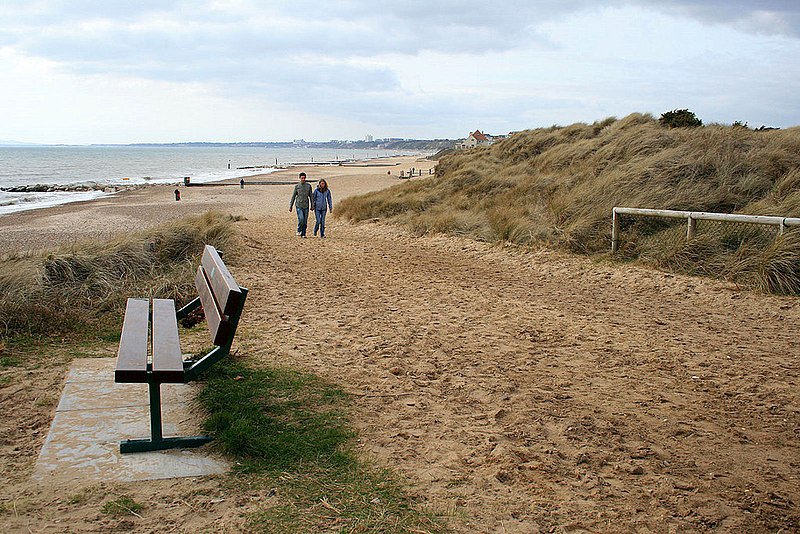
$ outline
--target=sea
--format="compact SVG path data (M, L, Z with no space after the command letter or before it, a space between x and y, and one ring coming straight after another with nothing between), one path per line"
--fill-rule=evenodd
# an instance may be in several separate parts
M376 149L339 149L295 147L278 148L219 146L44 146L0 147L0 210L0 215L113 195L115 188L138 184L157 183L182 183L186 176L193 183L204 183L273 172L281 168L308 163L332 163L365 160L401 155L412 155L418 152L391 151ZM8 192L1 189L27 185L75 185L91 181L104 186L106 190L34 192Z

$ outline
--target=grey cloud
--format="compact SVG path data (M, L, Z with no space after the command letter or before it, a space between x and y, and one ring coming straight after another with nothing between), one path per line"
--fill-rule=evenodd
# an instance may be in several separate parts
M298 85L291 94L303 92L302 84L307 81L314 87L334 87L339 89L368 91L396 87L399 81L387 67L363 65L334 58L327 60L310 49L298 51L287 45L283 36L274 34L263 36L252 30L224 32L218 39L201 39L191 31L171 33L112 28L96 34L42 35L25 43L25 50L35 55L44 56L62 63L69 71L87 74L118 74L157 80L191 82L209 82L239 92L248 89L260 91L269 89L272 96L289 86Z
M262 96L288 106L300 101L305 111L347 115L355 120L407 127L457 125L469 120L500 130L529 126L543 116L564 115L566 108L587 109L583 103L560 99L545 100L491 95L462 99L438 95L402 93L400 82L390 67L379 66L390 55L414 56L427 51L481 56L484 52L551 46L535 29L542 23L566 17L572 13L609 7L637 6L711 23L727 24L750 31L800 35L800 2L771 0L761 2L710 0L609 0L600 4L587 0L520 2L472 2L441 0L315 2L307 0L284 2L210 2L118 1L96 2L87 0L47 2L4 2L0 7L0 41L25 54L56 60L67 71L81 73L107 73L174 82L205 82L227 96ZM782 28L771 28L768 21L778 19L786 23ZM497 117L510 117L525 124L510 124Z
M68 61L72 52L79 62L85 53L120 54L119 59L127 60L126 48L138 50L146 57L153 45L141 42L140 37L165 44L159 50L167 55L175 51L170 45L197 47L201 44L211 53L233 53L228 47L231 35L245 35L251 42L237 41L245 46L240 52L256 49L277 50L285 53L344 54L351 56L366 56L391 53L416 54L424 50L471 53L512 48L537 37L532 28L536 23L589 2L546 2L538 8L484 4L469 5L451 0L433 3L412 0L404 2L347 2L339 3L295 2L289 7L282 3L265 7L244 3L242 10L225 9L212 2L190 9L183 3L167 5L157 2L142 2L129 5L122 2L38 2L35 10L20 3L0 9L5 19L18 21L16 26L0 23L0 34L8 45L12 34L16 34L16 46L36 54ZM172 35L157 35L168 30L159 21L192 30L193 43L182 43ZM75 31L79 24L86 22L106 22L107 30L91 28L98 33ZM111 43L105 52L96 49Z
M709 24L726 24L751 33L790 35L794 37L800 37L800 2L793 0L761 0L757 2L745 0L634 0L626 3L642 5L680 16L687 16Z
M108 19L120 9L118 5L106 6L103 12L82 18L72 12L73 20L65 24L46 21L10 29L0 27L0 39L26 54L43 57L59 62L65 69L80 73L122 73L147 78L173 80L177 76L193 81L247 80L246 71L270 71L274 76L291 78L294 60L313 57L324 66L310 68L310 77L320 84L341 84L342 77L327 76L326 62L336 63L337 72L346 71L369 88L375 85L391 86L397 83L386 70L348 65L347 60L391 54L415 55L424 50L454 53L479 53L518 46L526 25L518 22L514 31L501 31L498 21L508 16L500 9L493 22L485 20L484 13L466 13L438 27L435 16L444 17L444 12L435 13L421 25L415 23L414 8L407 12L393 5L380 15L357 9L361 4L351 2L335 9L329 6L316 9L316 18L311 18L312 3L300 2L297 8L281 13L244 12L237 21L232 15L210 8L183 13L180 4L171 11L150 11L140 7L135 13ZM77 6L77 13L88 13L87 2ZM58 13L65 5L57 2L51 11Z

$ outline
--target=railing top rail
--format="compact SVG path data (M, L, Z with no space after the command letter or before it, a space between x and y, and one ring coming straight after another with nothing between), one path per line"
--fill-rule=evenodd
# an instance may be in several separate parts
M800 218L795 218L772 216L715 213L640 208L614 207L612 213L621 214L651 216L674 218L723 221L773 225L780 226L800 226Z

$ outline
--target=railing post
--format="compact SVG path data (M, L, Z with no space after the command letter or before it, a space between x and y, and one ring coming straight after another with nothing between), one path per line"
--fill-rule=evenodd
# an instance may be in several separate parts
M696 218L695 220L690 213L687 220L687 241L689 241L695 237L696 229Z
M778 237L779 237L783 236L785 228L785 222L783 219L780 221L779 230Z
M612 253L617 252L618 248L619 239L620 223L620 218L616 211L616 209L612 209Z

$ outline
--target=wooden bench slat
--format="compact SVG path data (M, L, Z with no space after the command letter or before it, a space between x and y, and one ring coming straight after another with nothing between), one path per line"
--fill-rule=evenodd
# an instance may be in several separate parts
M215 296L222 314L229 316L242 305L242 294L236 282L214 247L206 245L202 257L201 264L205 270L206 276Z
M170 299L153 299L152 330L152 369L153 377L159 382L183 382L184 370L179 340L174 301Z
M149 310L149 299L129 298L127 304L118 352L115 374L115 381L120 383L147 382L147 359L149 339L148 334Z
M195 280L195 284L202 304L208 327L211 334L213 344L220 346L225 344L228 339L230 332L230 324L225 316L220 312L219 306L212 291L212 289L206 276L205 270L201 264L198 268Z

